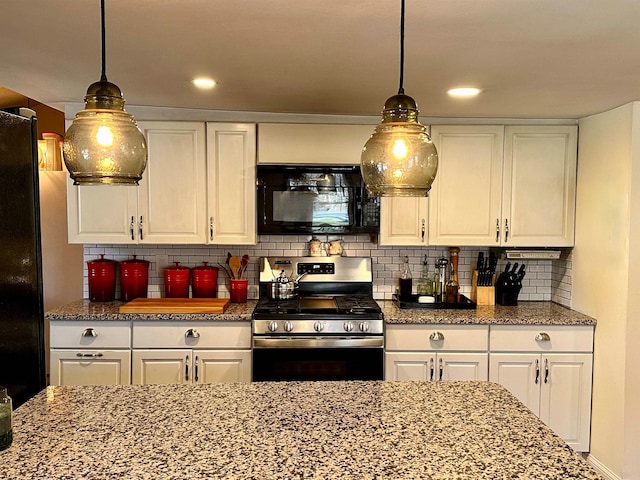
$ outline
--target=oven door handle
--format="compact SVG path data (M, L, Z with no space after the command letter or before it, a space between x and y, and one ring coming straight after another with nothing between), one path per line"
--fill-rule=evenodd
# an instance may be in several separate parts
M253 347L256 348L334 348L382 348L384 344L383 337L349 337L327 338L320 338L314 337L310 338L290 337L285 338L279 337L269 337L253 338Z

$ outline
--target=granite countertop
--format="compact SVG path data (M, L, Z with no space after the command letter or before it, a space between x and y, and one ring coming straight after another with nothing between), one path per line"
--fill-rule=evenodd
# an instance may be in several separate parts
M601 479L598 473L504 388L489 382L282 382L272 383L182 385L49 387L14 412L14 441L10 448L0 453L0 479L61 479L396 479L466 480L477 479Z
M427 308L401 309L392 301L378 302L382 307L386 323L391 324L480 324L503 325L588 325L592 326L596 325L596 319L552 302L519 302L518 306L478 306L474 309L431 309Z
M92 302L86 299L68 304L46 312L45 316L51 321L67 320L116 321L132 321L147 320L160 321L164 320L183 321L251 321L251 315L256 304L257 300L249 300L245 303L230 303L228 309L222 314L199 314L165 313L161 314L119 313L119 307L125 303L121 301L107 302Z

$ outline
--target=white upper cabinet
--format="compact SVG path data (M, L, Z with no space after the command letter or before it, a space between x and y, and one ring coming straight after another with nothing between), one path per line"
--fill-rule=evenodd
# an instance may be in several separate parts
M362 149L374 130L375 125L304 124L278 124L260 123L258 127L258 164L323 164L346 165L359 165Z
M68 236L71 243L206 243L206 164L204 123L195 122L155 122L137 122L148 142L148 163L139 186L92 186L76 187L68 180L67 196L68 206Z
M380 205L380 227L379 244L385 246L389 245L406 246L426 246L428 241L428 198L424 197L382 197Z
M496 237L496 219L501 217L503 149L504 126L434 126L431 130L433 141L438 151L439 159L438 171L430 193L429 230L429 243L435 245L494 245Z
M256 225L256 128L254 124L207 123L207 179L209 196L208 211L207 242L211 244L257 244Z
M454 245L556 247L573 245L574 231L577 140L577 126L457 126L432 126L432 138L439 152L439 168L430 196L429 229L429 243L433 245Z
M577 162L577 126L510 126L505 128L505 156L503 180L502 230L501 243L507 246L574 246L575 195ZM508 235L505 229L505 223L508 227Z
M137 122L147 139L149 162L138 192L138 224L139 243L205 243L206 232L206 144L204 124L197 122Z

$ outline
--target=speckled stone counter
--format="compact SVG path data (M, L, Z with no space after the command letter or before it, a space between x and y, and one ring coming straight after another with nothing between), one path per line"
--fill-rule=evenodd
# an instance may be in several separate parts
M183 314L179 313L165 314L149 314L129 313L123 314L119 313L119 307L125 303L119 301L109 302L92 302L85 299L48 311L45 315L50 321L64 320L119 321L160 320L191 321L251 321L251 315L256 304L257 300L249 300L245 303L231 303L226 311L222 314Z
M451 480L460 479L602 479L591 467L500 385L484 382L386 382L309 382L305 383L273 383L146 386L50 387L16 410L14 417L14 442L8 450L0 453L0 479L261 479L411 479Z
M401 309L392 301L379 301L383 309L386 324L480 324L513 325L596 325L596 319L552 302L519 302L519 306L479 306L475 309L431 309L427 308Z

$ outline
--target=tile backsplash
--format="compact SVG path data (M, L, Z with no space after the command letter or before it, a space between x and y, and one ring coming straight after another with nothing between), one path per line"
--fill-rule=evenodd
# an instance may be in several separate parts
M258 258L264 256L304 256L308 254L307 245L311 235L262 235L257 245L240 246L236 245L222 246L190 245L84 245L84 297L88 299L87 261L97 258L101 253L107 258L119 261L130 259L134 255L150 262L148 296L153 297L164 297L163 268L176 262L189 267L200 265L205 261L214 266L225 262L228 252L238 256L248 254L251 258L246 275L249 280L249 298L257 298L258 268ZM426 255L430 272L435 271L435 261L441 257L449 258L448 247L398 247L382 246L372 242L369 235L342 236L345 256L372 257L374 289L374 298L379 299L390 299L397 287L400 264L404 255L408 256L414 280L414 288L421 274L423 261ZM521 301L552 301L568 306L571 298L571 252L563 254L560 260L540 260L526 261L527 271L519 297ZM488 254L488 248L461 247L459 255L459 280L462 294L471 295L471 278L479 250ZM218 297L228 297L227 278L219 271L218 280ZM497 268L498 273L503 270L507 260L500 259ZM119 280L115 291L118 298L119 290ZM330 235L329 239L338 238Z

